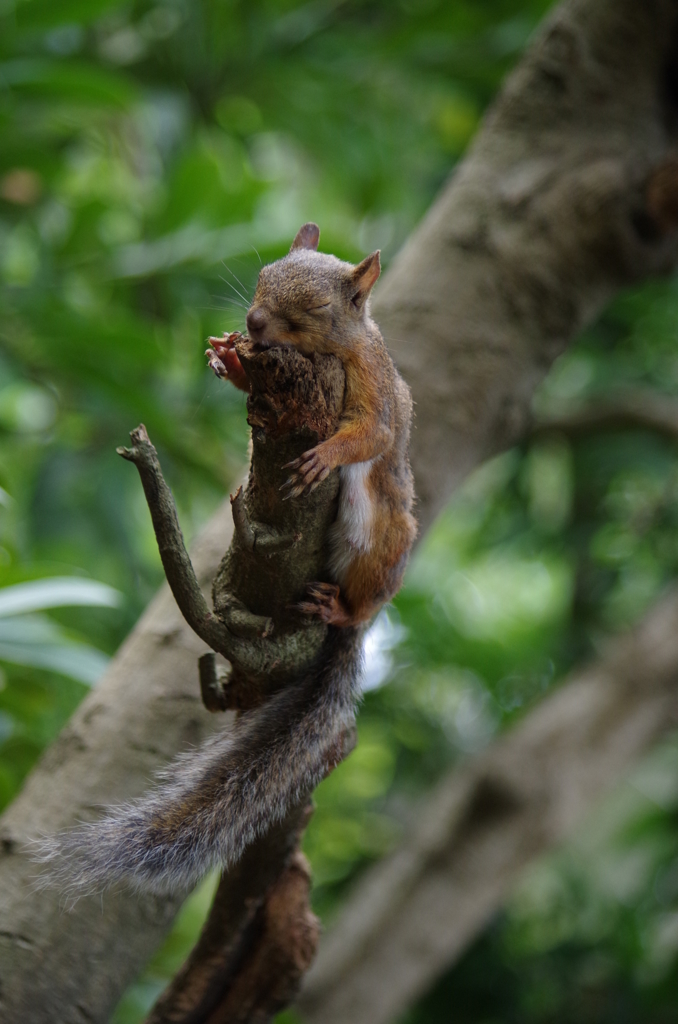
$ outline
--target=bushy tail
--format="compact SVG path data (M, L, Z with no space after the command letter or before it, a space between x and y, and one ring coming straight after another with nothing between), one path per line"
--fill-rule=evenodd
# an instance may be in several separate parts
M117 881L161 893L190 886L213 867L227 867L238 861L248 844L284 818L289 808L304 799L340 757L347 731L352 731L361 661L361 639L358 629L330 629L319 662L300 683L280 691L261 707L243 714L229 734L213 738L200 749L180 756L160 775L161 785L137 801L111 810L105 818L40 842L36 859L49 864L45 884L57 884L72 894L97 891Z

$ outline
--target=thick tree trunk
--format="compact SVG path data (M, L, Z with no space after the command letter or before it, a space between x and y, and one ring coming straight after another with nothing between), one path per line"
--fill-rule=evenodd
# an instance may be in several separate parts
M557 7L506 84L460 168L394 262L377 291L372 308L395 360L411 387L417 408L412 455L423 524L428 524L471 468L521 438L528 423L532 393L554 360L622 287L671 268L677 256L670 197L675 194L678 178L670 154L675 143L678 112L677 0L571 0Z
M623 286L671 267L677 244L671 228L676 176L669 158L675 136L677 81L675 51L678 0L570 0L557 9L510 80L463 165L386 276L374 303L376 316L418 403L413 458L424 528L465 475L484 458L512 444L526 428L533 389L568 342ZM82 899L71 913L62 913L57 894L31 890L36 870L22 846L23 837L65 826L96 804L135 796L146 787L149 775L177 751L202 739L216 724L198 703L194 660L202 647L182 621L167 591L163 590L120 652L99 689L88 698L0 822L0 1014L13 1021L20 993L45 1006L58 988L63 1022L105 1021L125 987L171 925L177 901L126 895L106 897L103 912L97 901ZM224 512L205 531L197 560L201 584L210 582L228 540ZM615 764L618 771L640 748L630 743ZM554 794L542 787L538 798L547 804ZM542 849L546 838L532 843L530 856ZM54 1018L22 1015L35 1022Z

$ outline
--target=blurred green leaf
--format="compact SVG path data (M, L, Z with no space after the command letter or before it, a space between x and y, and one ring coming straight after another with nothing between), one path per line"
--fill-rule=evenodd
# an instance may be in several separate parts
M122 595L111 587L93 580L73 577L53 577L0 588L0 620L23 613L49 608L82 605L86 606L117 607L121 603Z
M94 685L104 672L109 659L99 651L85 644L73 643L62 629L45 617L34 615L27 615L19 618L0 619L0 660L22 665L55 671L89 685Z
M17 27L21 30L42 30L59 25L89 24L106 12L125 5L119 0L18 0L15 13Z
M52 99L61 98L86 104L110 106L123 109L129 106L138 94L133 84L119 73L105 70L92 64L58 61L43 59L18 59L0 64L0 87L5 86L27 95Z

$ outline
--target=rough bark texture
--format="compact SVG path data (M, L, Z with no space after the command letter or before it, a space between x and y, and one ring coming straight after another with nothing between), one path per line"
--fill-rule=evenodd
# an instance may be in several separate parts
M526 428L532 390L567 343L621 287L671 267L675 257L675 176L670 151L675 139L678 75L675 51L677 0L568 0L557 9L506 86L463 165L386 275L374 301L374 313L418 404L412 458L424 527L467 473L485 457L510 445ZM198 704L194 659L201 649L164 589L112 664L104 684L85 702L0 823L0 980L0 1014L21 987L46 1000L58 990L62 1012L30 1020L104 1021L122 991L170 926L177 902L146 897L107 897L103 916L98 904L83 899L73 914L62 914L56 900L30 890L34 869L19 846L23 836L62 827L99 804L140 794L153 770L190 742L198 742L215 724ZM588 764L601 743L599 734L573 712L571 746L563 738L562 757L536 789L517 785L524 809L564 808L563 778L573 771L578 813L562 814L562 826L523 836L507 829L508 850L496 887L487 876L488 897L459 942L470 940L523 863L568 828L611 775L600 762L600 784L576 787L576 765L566 760L571 749ZM613 704L607 748L615 775L658 733L651 723L639 739L626 741L629 720L615 716ZM226 544L224 512L205 532L197 559L201 586L211 579ZM633 721L656 713L652 691L644 688ZM539 728L547 707L521 726L523 739ZM662 645L675 631L675 620L660 616ZM423 983L407 974L405 993L409 998ZM509 799L504 811L508 824L519 818ZM441 967L444 956L432 950L432 960ZM586 709L587 690L575 689Z
M283 467L336 431L343 406L344 373L339 361L333 356L318 356L312 361L292 349L271 349L257 353L244 338L238 344L238 353L254 389L248 400L248 422L252 428L253 450L248 488L233 501L235 536L217 571L213 588L213 608L239 637L222 652L233 664L233 676L229 684L231 706L250 707L303 672L317 656L327 631L325 625L291 610L291 606L304 598L308 581L326 579L326 541L328 529L336 516L339 483L336 471L313 492L295 500L284 501L279 493L290 472ZM268 622L276 624L270 636Z
M231 672L220 707L246 709L261 703L271 693L298 677L316 660L328 628L294 608L304 598L309 581L326 579L326 537L337 512L338 473L334 472L313 491L288 502L280 494L290 472L283 467L336 432L343 406L345 379L341 363L334 356L318 355L312 361L290 347L259 350L244 336L237 343L238 355L253 387L247 403L249 424L252 428L252 459L246 490L239 489L231 501L235 533L216 573L212 589L213 612L203 597L184 544L171 492L164 480L156 452L143 425L131 432L132 448L118 448L118 453L137 466L147 499L167 580L184 618L201 639L230 662ZM201 689L214 690L209 663L201 658Z
M300 981L315 955L320 928L317 918L309 911L310 869L302 854L297 852L278 879L266 898L258 924L259 933L256 945L239 970L236 978L213 1013L208 1017L207 1024L266 1024L296 996Z
M262 1024L294 997L301 978L315 954L319 932L318 920L309 912L310 872L303 856L294 850L307 817L303 811L297 815L297 829L288 821L272 829L266 843L251 847L236 867L221 881L207 922L192 954L150 1013L146 1024L223 1024L248 1021Z

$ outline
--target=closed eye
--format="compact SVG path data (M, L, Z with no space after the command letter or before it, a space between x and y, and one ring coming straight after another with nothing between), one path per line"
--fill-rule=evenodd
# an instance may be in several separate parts
M309 307L307 310L308 313L311 313L323 310L329 308L332 303L328 302L327 303L320 305Z

